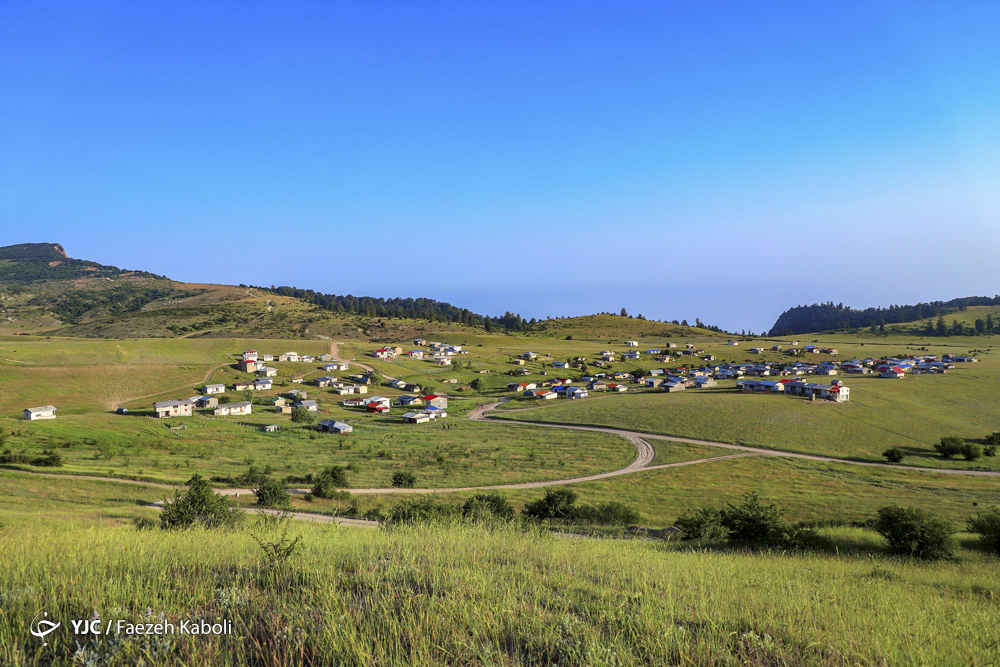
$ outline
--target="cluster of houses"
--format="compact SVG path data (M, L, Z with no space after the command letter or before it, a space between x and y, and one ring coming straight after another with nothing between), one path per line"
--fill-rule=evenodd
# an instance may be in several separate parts
M468 350L464 350L462 346L447 344L418 338L413 340L414 346L430 348L426 351L421 349L405 352L405 356L419 360L428 360L439 366L450 366L455 356L461 354L468 354ZM384 346L373 351L371 356L384 361L396 361L399 356L404 354L404 348L396 346Z
M448 417L446 410L448 405L447 397L431 394L420 397L413 395L403 395L395 398L395 406L412 408L402 416L404 423L422 423L436 419ZM374 396L366 398L357 398L345 400L342 404L346 407L364 407L368 412L378 414L388 414L393 403L393 399L380 396ZM413 385L407 385L414 388L420 388ZM418 410L411 410L413 408L423 408Z
M188 417L193 415L194 409L214 409L213 414L217 416L232 416L252 414L252 403L248 401L220 404L217 398L208 396L196 396L186 399L162 401L153 404L155 418Z

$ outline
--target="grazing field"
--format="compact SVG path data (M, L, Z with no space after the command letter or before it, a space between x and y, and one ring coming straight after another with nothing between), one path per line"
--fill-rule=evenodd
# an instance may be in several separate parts
M303 476L333 465L351 466L349 477L352 487L389 487L394 471L412 471L420 487L449 487L526 482L571 477L619 469L634 461L636 448L624 438L607 434L578 432L540 427L493 424L468 421L404 425L396 417L376 417L359 410L335 409L337 417L355 423L355 433L343 436L323 434L291 424L288 415L264 414L230 418L197 417L182 419L160 420L139 416L93 414L33 423L8 421L0 427L14 429L5 446L14 452L39 455L46 450L56 450L64 459L64 467L44 470L68 474L115 476L166 483L182 483L196 473L206 476L236 477L246 472L251 463L259 469L271 468L278 478ZM285 427L277 433L262 433L261 426L280 421ZM186 425L181 431L170 431L166 426Z
M0 496L3 500L0 519L7 527L44 524L81 526L96 522L111 524L140 516L156 517L157 510L143 507L164 497L166 490L155 486L122 482L73 479L59 479L10 471L0 470Z
M14 667L79 664L185 666L268 664L409 665L609 664L880 665L985 665L995 658L995 598L1000 592L1000 573L993 558L964 550L957 561L926 565L868 554L861 556L758 554L681 549L662 542L560 539L534 530L437 525L366 530L299 524L291 532L303 538L299 551L282 565L268 567L247 528L233 532L138 530L128 525L96 527L14 526L0 543L0 589L4 596L4 614L0 615L0 663ZM102 620L180 623L192 619L233 623L233 635L104 637L75 642L67 621L95 616ZM28 625L41 608L65 625L47 636L47 647L30 634ZM264 539L278 540L277 529L262 529Z
M979 442L990 432L1000 431L1000 385L995 364L974 364L944 375L921 375L892 380L868 376L846 376L842 378L851 391L851 400L845 403L815 402L777 395L747 394L735 391L733 382L720 383L719 389L691 389L675 394L655 392L596 397L579 401L517 402L518 406L538 409L494 413L501 418L529 422L536 421L607 426L645 432L868 461L884 461L880 454L889 447L899 447L908 455L902 465L951 468L1000 470L1000 459L984 457L974 462L941 459L931 448L942 436L955 436Z

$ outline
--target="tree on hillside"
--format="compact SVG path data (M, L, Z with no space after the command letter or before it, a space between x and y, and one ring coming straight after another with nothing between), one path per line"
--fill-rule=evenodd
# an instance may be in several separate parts
M628 315L627 310L623 307L620 312L620 316L623 317L628 317Z
M939 316L937 321L936 328L936 335L943 337L948 336L948 329L945 323L943 316Z
M187 482L188 491L176 491L173 496L165 501L160 517L161 528L182 528L198 525L209 527L230 527L240 522L243 517L242 511L236 507L227 499L214 491L207 480L196 474Z
M303 407L297 406L292 409L291 416L291 420L292 422L305 425L312 424L316 419L313 413Z

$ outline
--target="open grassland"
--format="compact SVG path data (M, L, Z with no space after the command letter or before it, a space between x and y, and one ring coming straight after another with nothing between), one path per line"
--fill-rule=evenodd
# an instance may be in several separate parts
M1000 383L995 378L1000 373L995 364L998 359L989 358L991 363L971 364L944 375L918 375L896 380L867 376L846 376L842 378L852 393L848 403L814 402L778 395L747 394L733 390L734 382L720 383L719 389L689 390L674 394L637 392L572 401L534 402L520 400L510 407L536 407L527 411L499 411L496 416L513 420L608 426L637 431L868 461L881 461L881 453L888 447L899 447L908 455L903 464L928 467L1000 470L1000 459L984 458L972 463L959 460L942 460L931 448L942 436L955 436L981 442L988 433L1000 431Z
M2 430L13 427L5 446L14 452L39 455L46 450L55 450L64 458L64 467L41 470L63 474L115 476L167 483L182 483L196 473L206 476L235 477L246 472L251 462L259 469L272 468L276 477L302 477L333 465L352 466L349 478L353 487L389 487L394 471L412 471L419 487L454 487L550 480L615 470L630 464L636 455L635 447L624 438L607 434L466 421L405 425L395 417L377 417L361 411L335 407L336 416L355 423L355 433L343 436L322 434L292 425L287 415L263 414L232 418L195 417L184 419L158 420L140 416L96 414L32 423L3 420ZM285 427L277 433L263 433L260 426L281 421ZM182 431L169 431L166 426L187 425Z
M120 482L76 479L67 480L0 470L0 520L8 527L27 525L57 524L78 526L88 522L115 522L140 516L156 517L157 510L143 507L163 498L166 490L155 486Z
M292 533L304 537L301 550L282 567L263 568L260 549L245 529L232 532L138 530L128 525L78 528L36 525L7 527L0 542L0 594L5 602L0 620L0 663L13 667L78 664L183 666L274 665L750 665L987 665L995 658L995 623L1000 574L995 558L964 551L957 561L926 565L880 557L723 553L675 548L665 543L558 539L540 532L464 526L426 526L374 531L311 525L294 525ZM170 622L179 633L182 620L231 621L233 635L104 636L76 643L68 621L94 616L106 621ZM29 633L29 623L41 608L64 625L47 636L47 647Z

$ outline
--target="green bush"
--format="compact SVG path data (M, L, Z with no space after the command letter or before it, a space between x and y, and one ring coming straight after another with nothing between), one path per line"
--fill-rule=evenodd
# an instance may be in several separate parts
M314 477L314 481L311 493L317 497L324 498L329 498L337 489L349 487L346 468L339 466L332 466L323 470Z
M903 450L897 447L892 447L882 452L882 456L886 458L889 463L900 463L905 457Z
M682 540L715 539L724 537L727 533L721 522L721 515L718 509L710 508L698 508L684 514L675 521L675 526L681 530L680 536Z
M933 516L921 509L897 506L889 506L879 509L876 529L887 541L890 552L897 555L906 556L927 560L936 560L952 556L957 546L953 536L954 530L948 522Z
M162 528L182 528L198 525L209 527L231 527L243 520L243 513L226 498L214 492L208 482L196 474L187 483L188 491L178 490L164 502L164 506L160 516L160 524Z
M537 520L562 520L567 521L575 518L575 503L578 497L576 493L568 489L558 488L546 491L543 498L526 504L523 511L524 515Z
M981 536L983 545L990 549L996 555L1000 556L1000 508L996 507L984 513L980 512L967 520L967 527L969 532L977 534Z
M943 458L948 459L961 454L962 451L963 439L953 436L942 437L933 447Z
M634 524L640 521L640 516L638 512L624 503L617 501L610 501L596 506L585 505L578 507L574 513L574 519L580 523L599 525L613 525L617 526Z
M973 461L981 458L983 451L982 447L976 443L964 442L961 447L959 452L966 461Z
M391 481L392 486L396 488L414 488L416 481L416 476L411 472L405 471L401 471L393 474Z
M307 425L313 423L316 418L314 414L307 409L302 407L293 407L291 414L291 421L295 423Z
M781 518L782 512L776 505L763 505L757 492L747 492L741 505L728 504L720 510L720 522L726 529L728 539L736 544L744 546L762 546L778 541L774 538L789 529Z
M983 449L983 454L988 457L996 457L997 445L993 444L987 444Z
M253 491L257 498L256 503L257 507L278 508L288 507L290 501L290 497L282 482L269 478L262 483L259 488Z
M993 446L995 451L995 448L1000 447L1000 432L995 432L986 436L985 441L986 446Z
M457 519L461 514L461 508L456 504L438 501L431 497L426 496L414 499L406 499L386 512L383 519L388 523L409 523L451 520Z
M505 496L496 492L491 493L477 493L467 500L462 507L462 514L467 517L476 519L487 518L497 518L505 520L513 519L515 514L514 509Z

